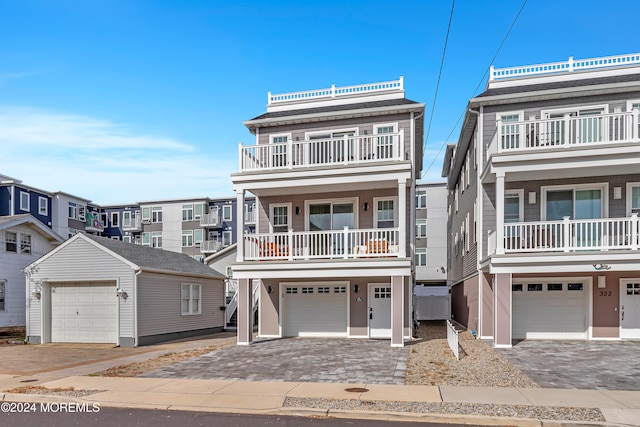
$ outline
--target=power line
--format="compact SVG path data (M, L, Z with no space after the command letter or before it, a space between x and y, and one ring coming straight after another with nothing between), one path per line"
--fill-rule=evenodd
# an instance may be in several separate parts
M454 11L455 1L456 0L452 0L452 5L448 25L440 66L434 97L431 109L430 119L429 120L427 132L423 145L423 153L425 152L428 141L433 118L434 114L437 97L445 58L452 21Z
M524 0L522 5L518 12L499 46L491 60L489 66L487 66L484 73L473 92L474 97L487 75L490 69L490 67L494 62L509 36L526 5L528 0ZM443 143L427 169L423 170L421 177L430 170L433 165L447 143L466 112L466 108L465 106L453 127L451 131ZM426 139L425 141L425 149L426 147Z

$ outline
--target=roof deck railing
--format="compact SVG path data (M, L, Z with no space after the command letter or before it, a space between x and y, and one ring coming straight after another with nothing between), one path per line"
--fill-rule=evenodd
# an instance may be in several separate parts
M640 64L640 53L584 59L575 59L571 57L566 61L502 68L498 68L490 67L489 81L505 79L559 73L610 68L638 64Z
M392 90L404 90L403 81L403 75L397 80L348 86L337 87L333 85L329 88L279 94L273 94L268 91L268 105L300 101L326 99L363 94L382 92Z

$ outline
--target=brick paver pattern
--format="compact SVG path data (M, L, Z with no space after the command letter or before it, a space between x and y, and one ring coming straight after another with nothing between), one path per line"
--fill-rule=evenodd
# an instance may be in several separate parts
M143 377L265 381L314 382L375 384L404 384L409 347L391 348L389 340L306 338L288 338L282 339L256 341L251 346L236 346L203 355L142 375Z

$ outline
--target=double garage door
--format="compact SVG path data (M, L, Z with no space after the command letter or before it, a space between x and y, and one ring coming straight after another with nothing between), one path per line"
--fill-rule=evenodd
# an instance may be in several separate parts
M51 342L92 343L117 343L118 301L116 294L116 285L112 282L92 282L88 283L68 283L51 285Z
M513 323L513 338L518 339L587 339L587 298L588 288L586 282L561 280L553 281L520 282L514 278L512 287L513 303L512 317Z
M348 284L281 284L283 336L330 337L347 337Z

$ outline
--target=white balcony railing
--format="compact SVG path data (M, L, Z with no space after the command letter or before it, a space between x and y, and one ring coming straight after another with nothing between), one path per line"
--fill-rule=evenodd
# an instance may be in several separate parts
M349 136L334 138L294 141L290 140L285 143L276 143L247 146L239 145L240 172L263 170L282 170L318 166L341 165L349 165L376 162L389 162L405 160L404 139L404 130L397 133Z
M212 253L216 252L220 250L224 247L222 243L223 242L205 240L200 243L200 252L203 253Z
M128 231L141 231L142 229L142 224L141 219L138 215L138 217L133 217L128 220L130 221L127 221L123 219L123 224L122 226L123 230Z
M350 229L346 227L342 230L296 232L245 235L244 260L272 260L325 259L342 259L384 257L398 257L402 255L399 246L399 228L377 229Z
M516 223L504 224L504 253L539 252L570 252L579 251L638 250L640 246L639 223L637 214L633 214L630 218L611 218L580 220L571 220L567 217L560 221L549 221ZM496 233L490 231L489 238L489 255L497 252L497 244Z
M503 68L495 68L491 65L489 79L490 81L504 79L557 73L601 69L640 64L640 53L575 60L573 57L569 57L567 61Z
M256 220L256 211L245 211L244 214L244 218L245 224L255 224Z
M520 121L511 122L498 119L496 131L493 139L488 149L488 155L504 152L512 152L522 150L541 150L560 147L568 148L575 147L589 147L600 144L631 142L639 142L639 111L635 109L630 112L581 116L572 116L568 114L562 117L538 120Z
M276 104L300 101L329 99L338 97L349 96L364 94L368 94L393 90L403 90L403 76L398 80L348 86L337 87L333 85L329 88L311 90L278 94L268 93L268 106Z
M208 214L203 214L200 219L200 225L204 227L216 227L220 225L220 218L219 213L216 209L214 212L206 213Z

